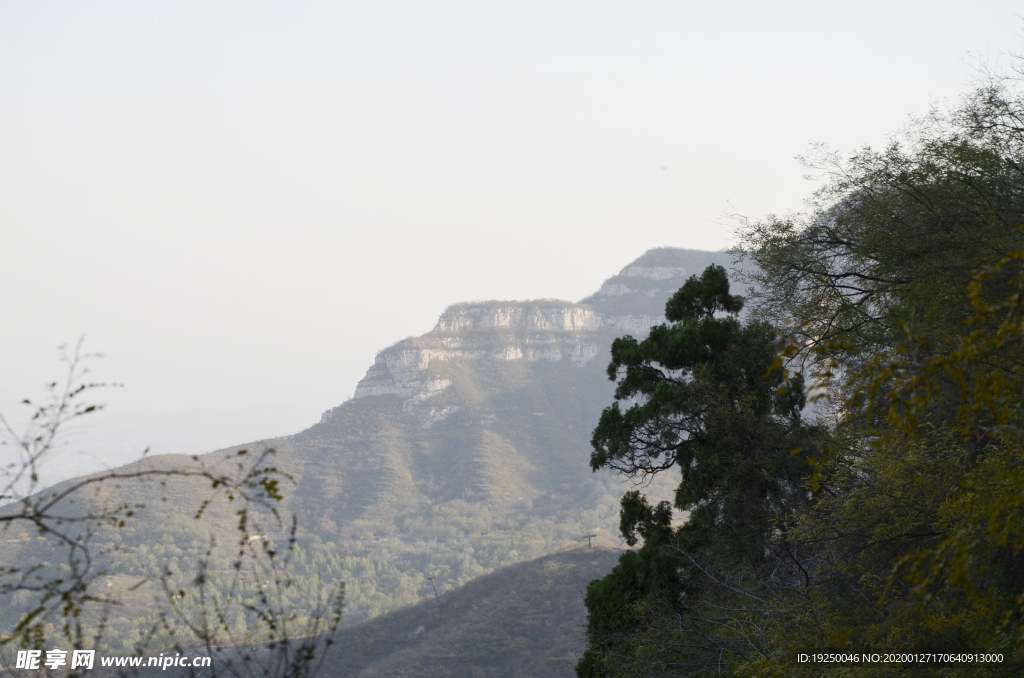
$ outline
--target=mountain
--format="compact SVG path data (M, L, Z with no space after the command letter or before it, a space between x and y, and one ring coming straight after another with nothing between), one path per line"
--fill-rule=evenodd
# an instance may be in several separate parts
M712 263L729 264L725 253L662 248L649 251L606 281L598 291L577 303L556 300L483 302L451 305L430 333L401 341L379 352L351 399L324 413L319 423L296 435L249 444L248 449L275 448L275 465L295 478L281 509L299 518L297 574L314 582L346 581L346 621L359 622L434 596L428 576L432 574L440 592L450 591L498 568L579 546L589 533L601 547L618 546L618 499L630 486L614 475L589 471L590 433L602 409L612 402L613 385L605 374L611 340L624 334L641 336L663 319L664 303L687 279ZM103 489L102 501L143 504L124 528L97 537L108 554L102 562L111 572L106 596L120 596L124 606L110 625L110 646L128 648L137 639L140 622L156 614L157 585L130 588L141 577L155 578L168 566L185 571L208 547L211 536L229 545L235 520L230 504L210 506L203 522L192 519L208 487L191 478L155 484L123 483ZM59 555L44 540L19 538L0 554L0 563L55 562ZM193 460L181 455L156 456L124 468L182 468L201 463L214 464L243 445ZM660 477L644 490L657 499L670 497L673 481ZM2 629L23 606L12 605L0 620Z
M577 303L553 300L456 304L444 311L431 333L401 341L380 352L350 400L324 414L319 425L275 444L299 480L290 508L327 549L354 556L387 547L392 559L408 559L410 577L418 571L419 584L407 591L404 603L430 595L422 571L432 567L442 587L457 586L499 565L540 556L595 532L601 544L618 545L618 499L625 489L620 478L588 469L590 433L601 411L612 399L613 386L605 374L611 340L624 334L645 335L651 325L663 322L664 303L690 276L714 262L726 263L724 254L665 248L651 250L606 281L596 293ZM666 499L673 483L665 477L647 491ZM440 553L465 547L473 551L455 564ZM353 598L353 613L361 606Z

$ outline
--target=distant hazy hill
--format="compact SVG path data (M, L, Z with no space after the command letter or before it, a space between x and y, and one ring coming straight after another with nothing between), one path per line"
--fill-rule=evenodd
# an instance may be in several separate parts
M504 565L539 557L583 543L582 534L595 533L601 546L617 545L618 499L628 486L609 474L592 474L588 466L590 433L603 407L610 403L613 387L604 374L612 339L623 334L643 335L662 319L665 302L689 277L713 262L729 265L723 253L664 248L650 251L607 280L597 292L578 303L552 300L457 304L444 311L433 331L381 350L351 399L323 414L320 423L296 435L260 443L278 449L278 464L298 479L283 508L298 515L304 567L324 580L343 579L347 584L346 620L355 622L434 596L426 575L433 573L443 593ZM155 575L167 562L181 568L207 545L209 530L227 539L231 524L230 507L212 507L210 525L199 527L191 519L203 488L177 480L160 489L124 486L107 490L106 501L146 501L150 505L110 541L121 549L109 566L117 572L108 593L116 596L135 577ZM21 541L0 557L5 562L54 559L37 540ZM112 624L113 642L130 643L137 621ZM189 464L187 457L166 455L145 462L163 467ZM148 615L141 602L125 607L125 619ZM667 497L671 480L647 490Z

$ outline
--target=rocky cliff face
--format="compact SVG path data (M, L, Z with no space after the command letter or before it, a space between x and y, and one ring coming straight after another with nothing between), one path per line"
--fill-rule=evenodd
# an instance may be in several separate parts
M479 304L460 304L448 308L440 318L434 332L455 333L478 329L507 329L576 332L597 330L600 325L600 317L588 308L561 302L495 302Z
M459 410L459 405L450 403L440 408L430 408L427 403L450 387L452 382L431 368L432 364L489 357L507 361L563 361L583 369L598 362L603 368L612 338L622 335L645 336L651 326L664 322L663 312L666 301L690 276L701 272L709 263L729 264L724 253L664 248L649 251L605 282L598 291L578 303L554 300L482 302L452 305L443 313L432 331L419 337L406 339L380 352L357 387L353 399L392 394L402 401L402 411L420 415L426 428ZM327 422L338 408L325 412L321 421Z

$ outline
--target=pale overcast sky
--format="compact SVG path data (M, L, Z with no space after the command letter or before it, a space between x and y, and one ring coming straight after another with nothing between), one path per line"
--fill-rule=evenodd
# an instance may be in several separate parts
M1013 2L544 2L204 2L0 2L0 290L0 410L17 415L18 402L61 373L53 349L86 333L88 348L106 353L95 374L126 386L101 396L111 407L68 444L105 459L124 459L148 445L161 452L197 452L262 436L296 432L348 397L378 350L404 337L429 331L445 305L464 300L552 297L578 300L647 248L666 245L719 250L731 242L725 212L754 216L797 209L813 187L794 158L818 140L841 150L880 144L911 115L956 98L976 75L972 64L1022 49L1020 5Z

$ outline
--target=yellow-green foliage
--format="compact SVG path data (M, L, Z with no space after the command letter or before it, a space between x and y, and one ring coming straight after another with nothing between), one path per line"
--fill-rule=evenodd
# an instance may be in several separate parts
M1017 676L1024 665L1024 250L1024 137L1018 121L1024 117L1024 100L1013 82L995 80L966 95L960 107L919 120L882 151L865 148L846 159L824 152L811 159L829 178L806 213L748 223L742 231L743 252L759 266L752 300L753 317L772 324L789 342L767 374L781 374L796 387L805 379L815 402L802 416L821 419L829 435L810 455L806 447L791 450L794 459L806 458L800 488L807 503L763 504L772 528L761 533L763 549L745 560L732 557L723 536L735 530L724 513L659 537L661 545L623 558L616 575L591 588L591 651L578 668L579 676L701 675L788 676ZM829 652L998 654L1002 663L856 664L798 663L797 653ZM643 435L667 446L675 421L652 422ZM706 441L715 456L728 435ZM649 586L652 570L672 585ZM736 416L735 430L750 429L749 417ZM634 454L639 443L631 438L623 444Z

